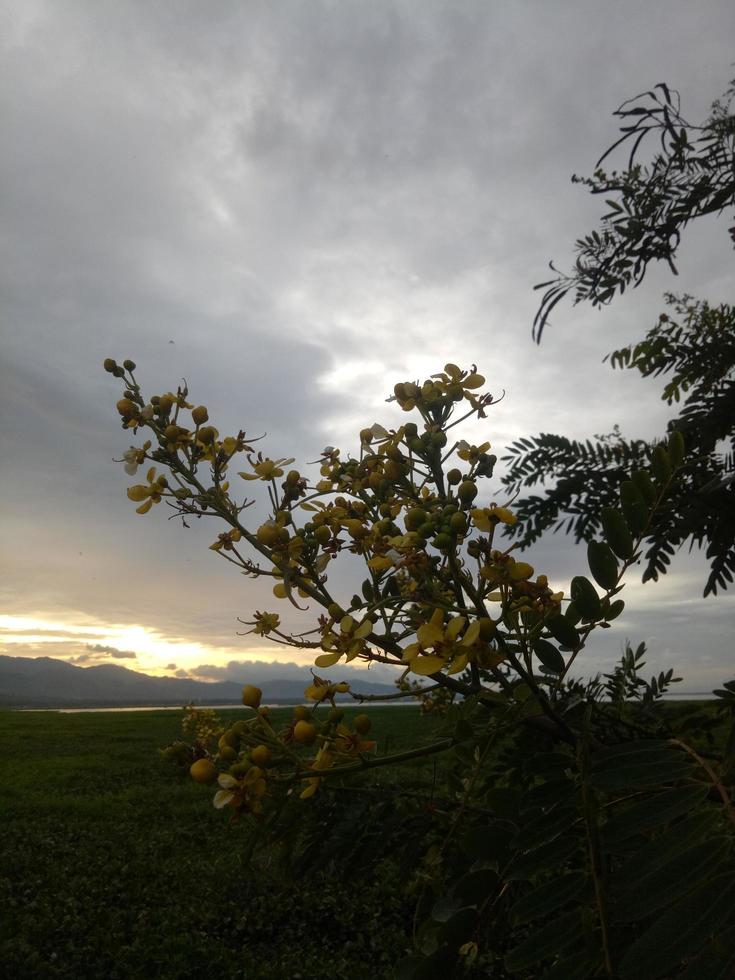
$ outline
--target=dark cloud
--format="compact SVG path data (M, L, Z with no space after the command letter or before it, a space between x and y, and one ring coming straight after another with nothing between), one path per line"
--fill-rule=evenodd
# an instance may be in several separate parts
M164 669L170 671L176 671L178 668L176 663L170 663L166 665Z
M103 655L115 659L137 659L137 654L132 651L121 650L113 646L98 644L88 644L87 650L97 655Z

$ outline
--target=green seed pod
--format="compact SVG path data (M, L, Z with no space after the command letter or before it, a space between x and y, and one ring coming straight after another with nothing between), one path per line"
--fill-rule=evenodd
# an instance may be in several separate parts
M462 535L466 533L468 526L467 518L465 514L461 512L455 512L450 518L449 524L451 532L458 535Z
M623 560L629 560L633 554L633 540L628 526L622 513L614 508L603 508L601 512L601 521L605 537L608 543L617 556Z
M645 503L650 505L654 503L657 497L657 493L648 471L644 470L636 470L631 475L631 480L639 492L641 497Z
M685 442L683 434L679 430L675 430L670 433L668 444L668 450L671 461L673 467L678 468L683 462L685 451Z
M412 422L407 422L404 427L404 434L407 439L411 439L415 438L418 434L418 428L416 424Z
M448 471L446 475L447 481L450 486L456 485L460 483L462 479L462 475L461 471L457 468L453 468Z
M659 445L654 448L652 454L652 468L657 481L662 485L667 483L671 476L672 468L671 460L667 451L664 447Z
M445 550L450 548L452 544L452 539L450 535L445 533L439 533L432 543L435 548L439 550Z
M588 545L587 554L588 562L593 578L602 588L608 590L616 587L618 578L618 567L616 558L609 546L602 542L590 541Z
M623 513L632 535L640 534L647 525L649 518L649 508L636 483L631 480L622 482L620 486L620 491Z
M570 592L571 598L582 615L583 620L594 621L601 617L601 601L593 584L585 576L575 576L571 582Z
M431 444L436 448L441 448L445 447L447 442L447 436L443 431L439 431L432 434L431 439Z
M467 503L473 500L477 496L478 488L474 482L470 480L466 480L460 484L458 488L458 495L461 501Z
M416 530L424 524L426 520L426 512L421 508L416 507L409 510L406 514L404 519L405 525L407 530Z

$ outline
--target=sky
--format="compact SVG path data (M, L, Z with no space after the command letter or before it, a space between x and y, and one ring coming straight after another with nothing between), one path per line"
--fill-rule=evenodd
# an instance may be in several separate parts
M384 402L396 381L426 377L449 361L478 366L502 401L467 437L490 441L498 457L512 440L544 430L582 439L620 425L624 435L651 438L663 432L668 414L658 385L601 363L606 352L640 338L654 324L668 289L720 302L731 301L732 251L723 217L688 230L680 255L678 280L665 268L651 270L642 286L603 311L561 304L538 347L530 329L549 259L569 267L575 238L595 227L601 203L570 183L571 173L588 173L617 134L612 113L621 102L663 80L681 92L685 117L699 122L731 78L735 11L731 2L542 0L425 0L232 2L0 0L0 182L2 579L0 583L0 654L59 657L78 664L115 663L150 673L245 681L249 662L312 663L309 656L236 634L253 609L276 608L293 628L309 625L271 597L269 584L244 578L207 548L217 534L211 525L184 530L158 509L139 517L124 491L132 482L116 459L136 440L119 428L117 383L101 369L104 357L133 358L145 392L173 390L183 377L221 432L268 433L262 445L270 456L315 460L326 444L356 449L358 429L373 423L400 424L400 412ZM703 599L705 560L685 551L658 585L628 576L625 614L586 650L583 673L609 669L627 638L648 643L650 671L674 667L688 690L709 690L732 675L733 594ZM588 568L582 550L558 535L536 544L527 557L559 589Z

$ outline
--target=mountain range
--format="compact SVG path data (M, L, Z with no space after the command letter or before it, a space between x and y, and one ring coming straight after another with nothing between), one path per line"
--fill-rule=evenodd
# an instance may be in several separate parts
M111 664L80 667L61 660L46 657L32 658L0 656L0 707L10 708L27 707L108 707L198 704L241 704L241 685L232 681L210 682L180 678L156 677ZM263 692L264 703L297 703L303 700L305 687L311 682L311 675L305 670L303 676L266 678L257 681ZM396 689L391 685L371 683L360 679L359 691L366 694L393 694Z

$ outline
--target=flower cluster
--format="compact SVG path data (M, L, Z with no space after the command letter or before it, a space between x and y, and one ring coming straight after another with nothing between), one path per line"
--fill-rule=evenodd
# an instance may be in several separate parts
M489 453L490 440L452 440L452 427L472 416L483 419L495 399L481 392L485 380L473 366L468 372L451 363L423 382L407 381L395 385L393 399L412 418L393 429L376 422L360 430L358 451L353 455L330 445L322 451L313 480L292 466L292 456L255 451L244 430L224 438L210 421L208 408L191 404L187 387L145 399L135 376L135 364L107 361L104 366L126 386L117 407L125 431L145 429L146 441L125 451L122 462L130 475L147 461L146 482L129 487L128 495L142 515L163 500L180 518L214 516L224 524L209 548L251 577L268 576L275 596L303 612L305 603L322 607L316 628L293 633L277 612L257 612L245 622L249 632L283 645L315 651L315 667L326 670L342 662L378 662L395 668L402 693L414 693L426 707L433 699L420 687L430 681L439 705L456 696L509 697L519 683L541 700L552 695L591 629L618 614L619 604L611 602L618 578L609 571L603 598L584 592L586 607L562 609L563 592L551 588L547 578L498 541L499 530L517 521L508 501L493 501L482 483L491 478L496 457ZM332 722L326 731L311 716L299 718L281 735L271 729L266 710L251 704L256 713L241 729L220 733L216 749L193 753L198 778L205 783L219 779L218 805L258 814L289 779L304 780L304 770L328 772L369 749L362 732ZM270 512L253 525L244 521L252 501L235 499L228 477L231 460L244 453L246 467L237 471L245 482L262 487ZM367 573L359 594L349 597L333 592L335 562L343 556L362 562ZM315 676L305 693L313 712L347 690L344 684ZM301 795L314 793L323 776L310 775ZM572 654L566 660L555 643Z

